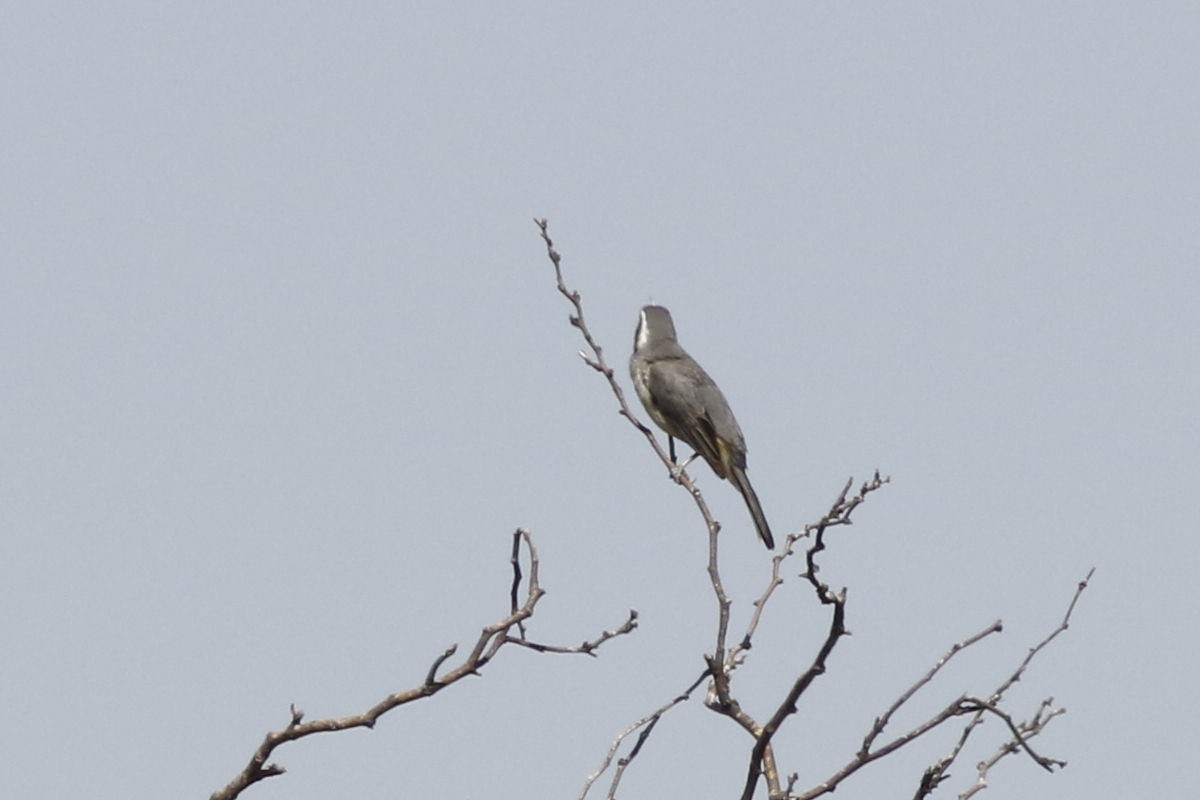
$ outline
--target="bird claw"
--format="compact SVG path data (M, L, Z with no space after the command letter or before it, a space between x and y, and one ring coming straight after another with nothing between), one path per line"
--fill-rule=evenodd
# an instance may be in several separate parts
M677 482L681 482L682 476L687 467L698 457L699 453L693 453L688 459L681 464L673 464L670 472L673 480Z

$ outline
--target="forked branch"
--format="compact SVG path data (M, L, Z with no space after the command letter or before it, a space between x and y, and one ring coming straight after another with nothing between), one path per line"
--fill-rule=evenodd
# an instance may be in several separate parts
M380 717L403 705L432 696L468 676L478 674L505 644L515 644L544 652L594 655L595 649L609 639L632 632L637 626L636 612L631 611L627 621L614 631L605 631L597 639L572 647L534 644L525 638L523 623L531 618L544 592L539 583L539 558L531 536L525 529L519 529L513 533L513 577L510 613L496 623L483 628L470 652L453 668L443 671L446 664L458 651L458 645L449 646L433 660L422 683L415 687L388 695L366 711L348 716L304 721L304 712L291 705L289 722L281 729L267 733L244 768L224 787L211 795L211 800L232 800L254 783L285 773L284 767L269 760L275 750L284 744L319 733L328 733L357 728L373 728ZM519 591L523 578L519 555L523 546L527 552L529 573L523 599L518 606Z

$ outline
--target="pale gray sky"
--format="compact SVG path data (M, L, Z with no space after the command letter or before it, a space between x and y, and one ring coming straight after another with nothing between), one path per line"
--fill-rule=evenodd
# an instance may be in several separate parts
M534 531L548 591L531 631L540 640L575 644L639 609L643 626L590 659L505 652L481 677L385 718L376 730L311 739L276 753L290 772L247 791L246 798L575 797L616 733L688 684L712 643L703 531L692 509L586 367L531 218L546 215L596 334L623 375L639 306L651 299L671 307L684 344L722 384L750 441L750 474L778 536L820 516L847 477L880 468L895 480L832 538L822 577L850 588L849 637L777 741L782 765L812 785L850 757L876 714L953 643L1000 616L1004 637L966 656L901 722L912 722L962 692L990 690L1054 624L1089 566L1099 569L1068 634L1040 659L1012 697L1019 712L1049 694L1070 710L1038 744L1071 765L1054 777L1019 759L995 772L989 798L1170 797L1183 791L1196 717L1197 436L1200 180L1200 12L1194 3L816 4L508 4L126 3L4 3L0 8L0 638L0 795L7 797L204 797L229 780L293 701L314 717L352 713L417 682L444 646L467 642L507 609L509 532L518 525ZM747 740L695 702L665 719L624 781L623 797L735 797L744 774ZM747 708L763 717L818 646L827 618L791 581L740 679ZM770 566L736 494L700 465L692 470L725 528L726 582L742 621ZM956 728L843 785L837 797L909 797L923 767L948 748ZM987 747L966 756L944 796L961 791Z

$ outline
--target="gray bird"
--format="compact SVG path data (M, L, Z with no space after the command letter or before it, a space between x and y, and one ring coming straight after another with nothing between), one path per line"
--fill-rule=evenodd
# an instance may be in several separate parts
M641 311L630 363L630 370L636 391L648 414L668 436L685 442L704 458L718 477L732 482L744 498L760 537L768 548L774 549L774 540L758 499L746 475L746 446L743 434L722 392L701 366L679 345L671 315L663 306L647 305ZM673 440L670 453L674 459Z

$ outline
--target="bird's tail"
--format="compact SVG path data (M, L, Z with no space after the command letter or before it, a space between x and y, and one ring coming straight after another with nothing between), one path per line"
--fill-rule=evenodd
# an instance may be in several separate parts
M759 535L768 549L774 549L775 543L770 529L756 494L753 489L743 468L735 465L729 470L731 482L735 485L744 498Z

